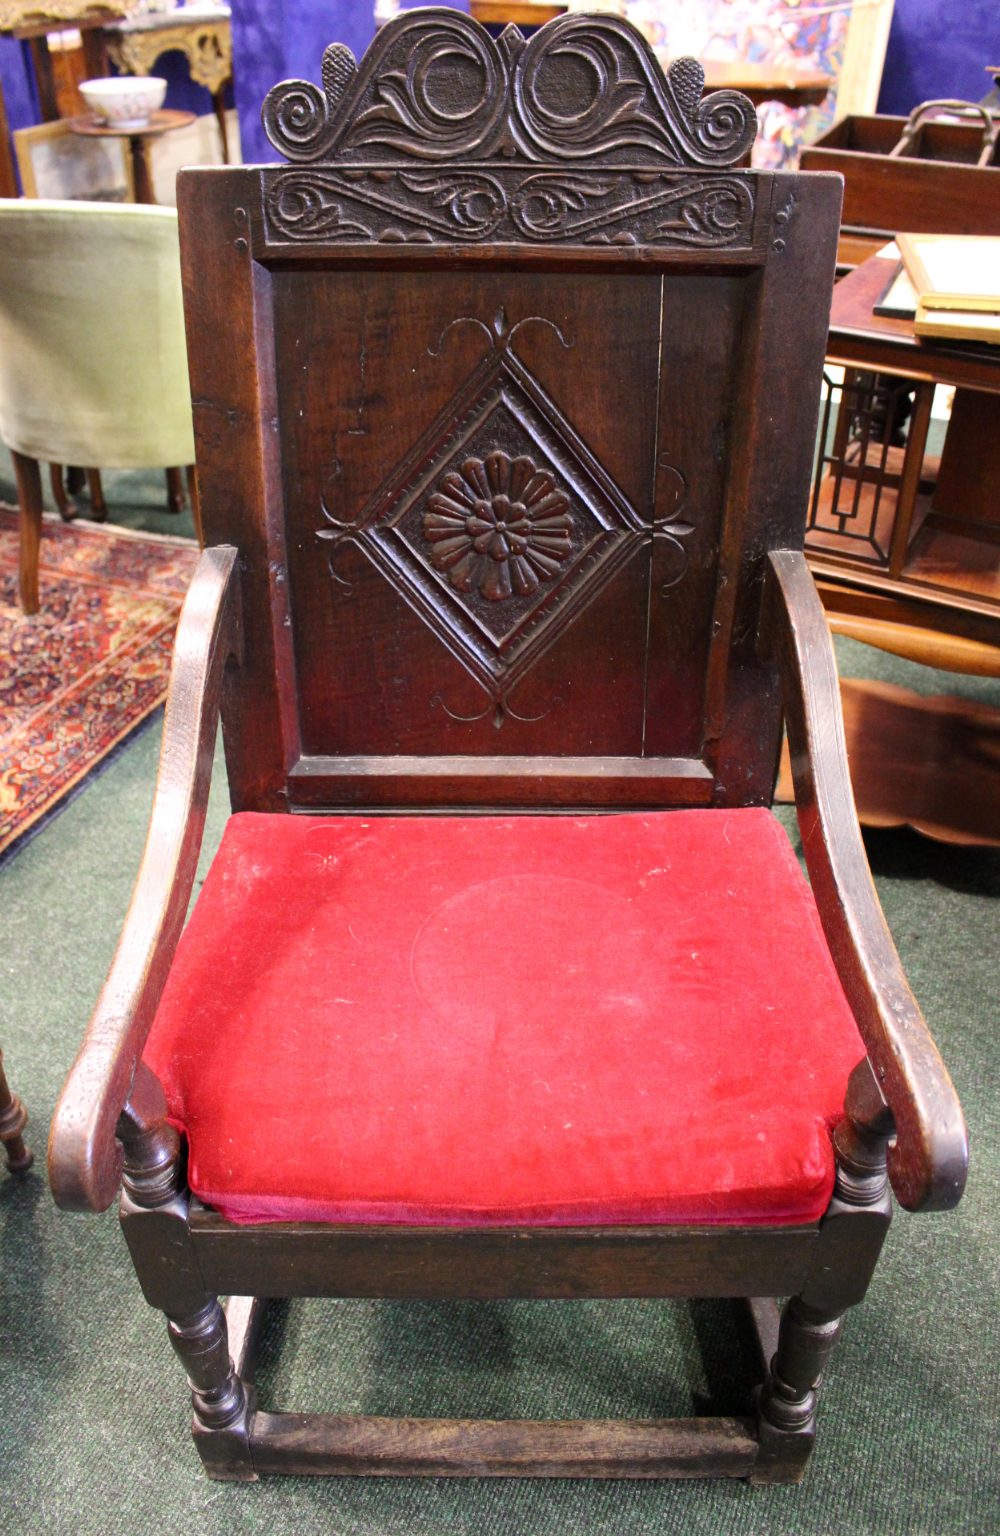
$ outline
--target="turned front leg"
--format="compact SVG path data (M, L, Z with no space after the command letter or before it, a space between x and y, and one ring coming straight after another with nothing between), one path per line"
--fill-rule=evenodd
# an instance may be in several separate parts
M846 1117L833 1136L838 1168L834 1196L821 1226L818 1260L802 1292L787 1302L782 1315L777 1347L757 1402L759 1451L751 1482L796 1482L802 1477L815 1435L817 1389L828 1358L840 1334L844 1312L863 1298L884 1240L891 1213L885 1154L894 1125L866 1060L851 1075Z
M194 1438L210 1477L254 1481L248 1430L250 1407L246 1390L232 1363L225 1315L217 1297L206 1293L192 1245L188 1223L190 1195L186 1185L183 1153L176 1130L168 1124L161 1086L153 1074L141 1066L128 1104L117 1126L124 1153L121 1223L146 1300L166 1314L170 1340L185 1369L192 1394Z
M778 1345L760 1396L759 1413L769 1426L786 1433L813 1434L816 1405L816 1389L828 1357L841 1333L842 1317L839 1312L829 1315L814 1312L798 1297L792 1297L782 1313Z
M182 1316L168 1316L168 1329L171 1342L185 1369L190 1387L196 1424L207 1430L225 1429L245 1416L247 1405L244 1385L234 1371L230 1353L225 1314L218 1300L211 1296L199 1310Z

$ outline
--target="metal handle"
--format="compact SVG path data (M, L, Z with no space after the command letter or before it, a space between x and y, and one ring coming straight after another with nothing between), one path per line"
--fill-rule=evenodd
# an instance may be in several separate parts
M978 113L984 121L982 146L977 163L978 168L988 166L992 160L1000 128L1000 122L995 121L985 106L959 100L943 99L924 102L913 109L908 118L899 141L889 152L890 157L898 157L908 154L916 141L919 129L925 120L946 112Z

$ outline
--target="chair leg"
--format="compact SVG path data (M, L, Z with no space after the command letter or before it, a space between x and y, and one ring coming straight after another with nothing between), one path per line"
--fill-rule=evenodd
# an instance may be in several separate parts
M245 1434L248 1415L247 1395L243 1382L234 1369L230 1353L226 1315L217 1297L209 1296L196 1311L167 1316L170 1341L184 1367L192 1394L194 1438L209 1475L216 1478L254 1479L248 1451L246 1469L241 1458L232 1466L232 1450L222 1432L236 1427L234 1439L238 1449L241 1429Z
M104 495L100 469L86 469L86 477L89 491L91 516L94 521L103 522L107 519L108 510Z
M60 516L64 522L71 522L78 516L78 510L71 497L74 492L74 483L73 476L81 474L81 470L67 469L64 476L63 465L54 463L49 466L50 482L53 498ZM79 489L78 484L75 489Z
M12 450L19 509L19 589L22 611L27 615L37 613L39 606L39 558L42 522L42 500L40 468L37 460Z
M141 1065L116 1131L124 1149L121 1223L146 1300L166 1314L171 1343L185 1368L192 1394L194 1439L206 1469L212 1478L245 1481L257 1479L250 1456L249 1426L253 1406L231 1359L225 1314L217 1298L204 1290L188 1229L189 1195L185 1181L183 1154L176 1131L169 1125L162 1088L152 1072Z
M815 1437L817 1396L816 1390L824 1365L842 1329L842 1315L815 1314L796 1296L787 1303L781 1319L778 1347L758 1399L759 1454L750 1480L755 1483L797 1482L802 1479Z
M179 513L185 508L185 494L183 474L180 468L170 467L165 470L168 509L174 513Z
M863 1299L892 1217L886 1169L886 1152L893 1125L867 1060L852 1074L846 1117L835 1133L837 1176L834 1196L821 1225L819 1252L813 1272L800 1294L789 1299L783 1311L776 1350L757 1400L759 1453L749 1480L755 1484L800 1481L815 1437L817 1394L824 1366L841 1332L843 1313Z
M28 1116L23 1104L10 1090L3 1068L3 1056L0 1050L0 1142L3 1146L9 1171L13 1173L23 1173L33 1164L33 1155L24 1142L22 1135Z
M186 474L188 493L198 545L202 550L205 546L204 533L201 514L200 493L198 483L196 466L192 464L186 467Z

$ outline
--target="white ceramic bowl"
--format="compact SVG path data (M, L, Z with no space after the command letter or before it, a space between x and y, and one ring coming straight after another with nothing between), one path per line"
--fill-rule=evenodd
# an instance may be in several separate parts
M166 93L167 81L159 77L118 76L88 80L81 83L79 89L88 106L99 120L114 128L129 129L145 127L154 111L161 107Z

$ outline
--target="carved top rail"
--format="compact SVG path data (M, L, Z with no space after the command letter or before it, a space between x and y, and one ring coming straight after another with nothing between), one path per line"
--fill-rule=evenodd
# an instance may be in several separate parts
M542 28L528 41L511 25L496 42L479 24L457 11L433 8L402 14L380 31L359 67L347 47L335 43L324 52L321 88L304 81L284 82L269 92L261 115L270 140L294 164L262 171L264 248L283 251L304 245L481 244L641 247L648 251L713 249L734 259L761 252L770 200L759 200L754 176L730 169L747 154L757 129L754 107L740 92L723 90L702 98L703 71L693 58L676 61L666 74L637 29L615 16L564 15Z
M381 30L359 66L343 44L328 46L322 62L322 89L307 81L287 81L271 89L261 116L271 144L290 161L312 164L333 160L340 167L404 162L411 164L467 163L593 165L657 171L672 168L718 170L736 165L748 152L756 133L756 115L748 97L728 89L702 97L704 74L696 59L677 59L665 73L640 32L618 16L569 14L546 24L527 42L516 26L509 26L497 41L465 14L437 7L402 14Z

